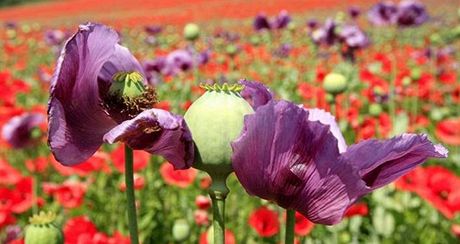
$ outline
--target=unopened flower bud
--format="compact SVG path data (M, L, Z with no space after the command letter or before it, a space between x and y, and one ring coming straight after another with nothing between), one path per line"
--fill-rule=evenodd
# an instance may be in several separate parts
M341 93L345 91L347 87L347 83L346 78L342 74L334 73L329 73L324 79L323 88L329 93L336 95Z
M193 23L188 23L184 28L184 37L188 40L192 41L196 40L199 36L200 34L200 30L199 26Z
M185 241L189 236L190 234L190 226L186 220L184 219L179 219L175 221L172 230L173 239L179 242Z
M381 105L377 103L374 103L369 106L369 114L373 116L379 116L382 112L383 110Z

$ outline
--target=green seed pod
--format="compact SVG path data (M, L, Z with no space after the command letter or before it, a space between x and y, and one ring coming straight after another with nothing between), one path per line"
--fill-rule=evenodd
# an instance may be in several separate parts
M113 82L111 86L110 85L109 93L113 95L117 95L123 97L128 97L133 98L141 95L145 90L143 83L143 79L142 75L136 72L120 72L116 74L112 77Z
M383 110L381 105L376 103L374 103L369 106L369 114L373 116L379 116L382 112Z
M184 241L189 237L190 233L190 226L186 220L184 219L179 219L175 221L172 230L172 234L175 241L182 242Z
M30 223L26 228L25 233L25 244L62 244L64 241L63 235L60 229L53 224L55 217L55 213L48 213L40 212L40 214L34 216L29 219Z
M192 41L196 40L199 36L200 34L200 30L199 26L193 23L188 23L184 28L184 36L187 40Z
M196 155L194 167L207 172L213 177L225 177L232 172L231 158L232 154L232 149L230 143L238 137L242 131L243 125L244 115L253 113L253 109L249 104L239 93L243 87L239 85L230 86L226 84L220 86L217 84L213 86L207 85L201 86L207 90L203 95L192 104L184 116L184 118L192 134L196 147Z
M345 91L347 87L347 83L346 78L342 74L334 73L329 73L324 79L323 87L327 92L332 94L335 95L339 94Z
M411 75L411 79L416 81L420 79L422 74L422 70L420 68L416 67L412 69L411 72L410 77Z
M232 44L228 45L227 44L225 51L226 49L226 52L229 56L234 57L238 52L238 47L236 45Z

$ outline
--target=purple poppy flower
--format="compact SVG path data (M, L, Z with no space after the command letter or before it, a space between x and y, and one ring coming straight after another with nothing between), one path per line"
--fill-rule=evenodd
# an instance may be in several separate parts
M392 2L387 2L389 1L385 2L382 2L378 3L371 8L368 13L368 18L371 23L378 26L385 25L394 24L396 21L398 13L398 7Z
M274 55L281 58L287 58L289 55L292 49L292 45L286 43L282 43L274 52Z
M164 69L164 74L170 75L174 75L192 69L194 64L192 55L189 51L181 49L179 49L169 53L166 57L166 65Z
M39 129L40 125L46 122L46 118L43 114L35 113L24 113L26 114L16 116L12 118L3 126L2 131L2 136L5 141L9 143L12 147L17 149L29 147L34 145L40 141L42 134L41 130Z
M367 140L347 147L333 116L324 111L316 109L306 109L286 101L269 100L266 104L257 107L254 114L246 115L243 130L239 138L232 142L233 153L232 166L239 180L248 193L276 203L282 207L296 210L313 222L321 224L336 224L342 219L346 210L362 196L378 188L390 183L430 157L447 158L447 151L442 145L433 145L425 135L406 134L386 140ZM255 86L251 86L252 92L256 92Z
M149 25L144 27L145 32L149 35L153 35L152 36L159 34L164 29L161 26L157 25Z
M80 25L78 31L66 43L60 56L50 89L51 93L48 110L49 126L49 144L56 160L65 165L74 165L84 161L93 155L104 141L111 143L120 141L135 149L142 149L162 156L177 168L189 168L193 159L193 144L190 138L190 133L182 118L165 111L152 108L156 97L154 89L145 83L145 75L141 66L128 49L118 44L119 36L115 31L105 26L96 24ZM134 97L133 91L143 91Z
M65 33L63 31L59 30L55 29L57 30L49 30L45 32L45 38L44 36L45 43L49 45L50 46L59 46L64 42L67 37Z
M361 11L359 7L355 6L352 6L348 8L348 12L349 16L353 19L356 19L361 13Z
M369 39L367 36L358 26L354 25L344 25L340 30L339 36L345 45L350 48L354 48L356 49L363 48L369 45Z
M405 0L407 1L403 1L398 5L397 24L402 27L409 27L418 26L428 21L429 17L429 16L424 5L421 3L417 1L409 0Z
M315 19L311 19L307 21L307 27L310 29L308 30L313 30L317 28L318 24L318 21Z
M311 33L311 36L313 40L316 44L327 45L329 46L334 44L338 39L336 32L336 30L337 24L331 19L327 19L325 23L322 27L317 29Z
M5 28L8 29L16 29L18 25L17 22L13 21L8 21L4 23Z
M265 29L269 30L271 27L270 23L266 15L264 14L258 14L255 18L253 22L253 26L256 31L260 31Z
M288 25L291 21L292 20L290 16L286 10L282 10L279 14L275 19L272 24L273 27L277 29L282 29L288 26Z
M3 243L9 243L19 238L21 234L21 227L17 225L10 225L6 227L5 230L6 235L3 241L5 242Z

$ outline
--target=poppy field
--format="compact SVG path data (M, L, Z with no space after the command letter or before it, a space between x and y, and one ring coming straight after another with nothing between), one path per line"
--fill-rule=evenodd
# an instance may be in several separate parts
M43 1L0 9L0 244L50 244L197 243L201 244L268 243L458 243L460 238L460 6L456 0L350 1L326 0L260 2L256 1L122 1L117 5L107 1L70 0L66 1Z

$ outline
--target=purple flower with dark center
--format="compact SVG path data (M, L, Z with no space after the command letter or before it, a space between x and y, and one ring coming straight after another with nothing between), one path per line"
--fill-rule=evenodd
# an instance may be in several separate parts
M178 169L190 167L193 159L193 144L190 133L182 117L175 115L163 110L151 108L156 102L156 94L154 88L146 84L144 70L128 49L118 44L119 36L115 31L105 26L96 24L80 25L78 30L66 43L61 53L54 76L51 82L49 106L48 110L49 130L48 142L57 161L65 165L73 165L83 162L94 154L104 141L110 143L123 142L133 149L161 155Z
M260 31L265 29L269 30L271 27L270 23L266 15L264 14L258 14L255 18L253 22L253 26L256 31Z
M447 157L447 151L443 146L432 144L425 135L405 134L386 140L367 140L353 145L347 146L334 117L325 111L317 109L306 109L286 101L276 101L269 98L267 89L262 86L247 82L247 92L260 101L254 107L255 113L245 116L243 130L239 137L232 142L233 153L232 158L232 165L237 177L248 193L276 203L284 208L296 210L313 222L321 224L336 224L343 218L346 210L362 196L395 180L426 160L430 157L443 158Z
M365 33L356 25L346 25L341 27L339 35L340 38L347 47L356 49L363 48L369 45L369 39Z
M43 114L35 113L24 113L26 114L16 116L12 118L3 126L2 131L2 136L4 140L14 148L19 149L29 147L37 144L43 136L43 132L41 131L40 126L46 122L46 118Z
M318 21L315 19L311 19L307 21L307 27L311 30L317 29L316 28L318 25Z
M44 36L45 43L49 45L50 46L59 46L65 41L67 37L65 33L63 31L59 30L55 29L57 30L49 30L45 32L45 38Z
M333 19L327 19L324 25L311 33L311 36L313 40L316 44L325 45L329 46L334 44L337 40L338 42L338 37L336 33L336 28L337 26Z
M169 74L173 74L173 75L178 73L187 71L193 68L194 63L192 54L188 50L178 49L168 54L166 58L166 65L167 73Z
M159 34L164 29L161 26L157 25L149 25L144 27L145 32L149 35L153 35L152 36Z
M397 20L397 24L402 27L409 27L418 26L428 21L429 17L429 16L424 5L421 3L417 1L410 0L406 0L399 3L398 8Z
M387 2L382 2L378 3L371 8L368 13L368 18L371 23L378 26L385 25L393 24L396 22L398 13L398 7L392 2L385 1Z
M361 13L361 11L359 7L355 6L352 6L348 8L348 13L351 18L356 19Z
M17 22L13 21L8 21L4 23L5 28L10 29L16 29L18 25Z
M288 57L292 49L292 46L290 44L284 43L274 51L274 55L281 58L285 58Z
M273 27L277 29L282 29L288 26L288 25L291 21L292 20L290 16L286 10L282 10L279 14L275 19L272 24Z
M19 238L21 233L21 227L17 225L10 225L5 228L6 237L5 235L4 243L9 243Z

